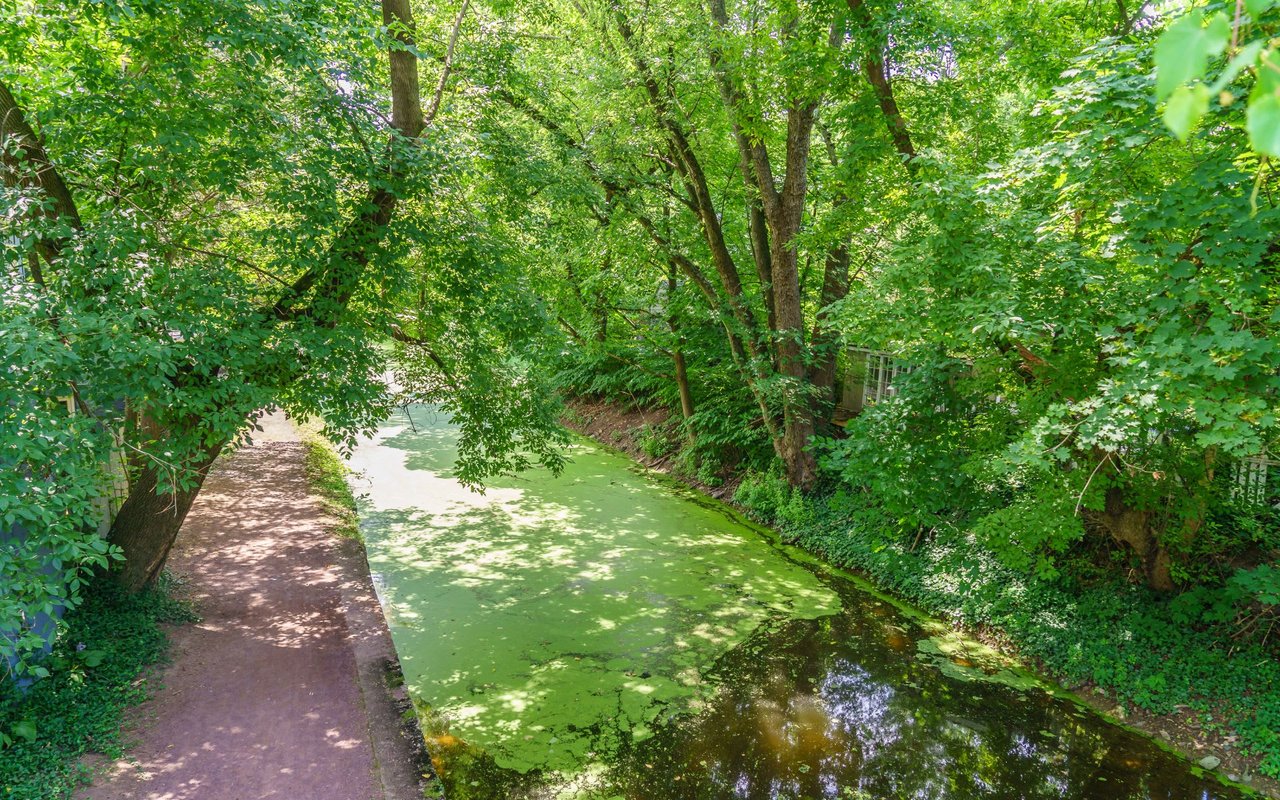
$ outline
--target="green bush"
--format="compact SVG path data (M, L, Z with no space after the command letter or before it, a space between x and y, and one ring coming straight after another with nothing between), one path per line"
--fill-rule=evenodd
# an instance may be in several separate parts
M8 800L47 800L69 797L74 787L89 777L78 761L85 753L98 752L114 758L121 756L120 725L123 710L146 699L147 684L136 680L145 667L163 658L168 642L158 623L193 621L195 617L189 605L173 599L167 578L156 588L134 595L125 594L112 581L98 578L85 593L82 605L67 615L65 629L45 663L51 674L22 693L11 682L0 686L0 795Z
M646 424L638 429L635 434L637 444L642 452L650 459L661 459L676 451L677 445L669 429L663 425Z

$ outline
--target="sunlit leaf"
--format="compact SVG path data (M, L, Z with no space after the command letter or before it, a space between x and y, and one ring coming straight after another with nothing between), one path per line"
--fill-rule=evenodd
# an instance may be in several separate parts
M1225 48L1230 38L1230 24L1225 16L1220 13L1211 18L1208 25L1204 25L1202 14L1198 11L1192 11L1177 20L1168 27L1157 42L1154 55L1157 75L1156 88L1157 100L1162 100L1170 96L1176 88L1193 80L1204 79L1209 56L1220 54Z
M1257 98L1250 103L1247 114L1247 128L1252 148L1260 154L1271 156L1280 156L1280 97L1269 92Z
M1162 119L1175 137L1184 142L1201 117L1207 112L1210 96L1209 89L1202 84L1192 86L1179 86L1169 98Z

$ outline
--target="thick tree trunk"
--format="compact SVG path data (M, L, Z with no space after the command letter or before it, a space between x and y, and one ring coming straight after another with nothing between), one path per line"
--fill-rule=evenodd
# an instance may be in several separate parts
M155 580L162 570L184 520L201 488L210 468L223 446L219 444L205 451L187 478L194 483L182 490L165 492L163 483L167 472L152 462L144 466L131 485L129 493L114 520L108 537L110 542L121 548L125 559L123 568L117 575L118 582L129 591L138 591Z
M753 144L753 162L769 227L774 301L777 324L774 334L779 374L786 379L782 452L789 483L803 489L809 488L816 477L816 463L807 446L815 431L809 393L806 338L795 238L801 227L807 190L807 163L816 108L816 103L797 104L790 108L787 115L786 170L781 189L777 189L768 154L763 143Z
M1171 572L1172 560L1167 548L1160 542L1153 527L1153 512L1134 508L1127 501L1123 487L1113 486L1106 491L1104 510L1092 515L1092 519L1118 543L1128 546L1138 558L1145 581L1150 587L1159 591L1170 591L1174 589Z

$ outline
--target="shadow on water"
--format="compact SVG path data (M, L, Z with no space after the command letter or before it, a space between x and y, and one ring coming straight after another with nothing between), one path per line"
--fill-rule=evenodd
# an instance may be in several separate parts
M899 798L1240 798L1145 738L1109 723L1044 687L988 649L891 605L747 528L718 507L635 471L626 459L585 444L575 447L574 461L558 479L536 471L493 485L483 497L461 490L449 476L456 436L436 413L413 411L416 433L402 419L390 421L379 438L357 449L352 464L365 473L362 525L406 677L419 705L428 744L451 800L720 800L861 800Z

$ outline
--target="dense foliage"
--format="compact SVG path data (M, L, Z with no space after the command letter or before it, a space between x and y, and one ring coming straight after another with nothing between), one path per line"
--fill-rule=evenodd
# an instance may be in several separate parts
M1164 130L1160 102L1173 91L1166 18L1120 5L868 4L857 2L812 4L676 3L660 11L576 3L550 14L510 14L464 71L502 192L547 223L527 244L530 263L559 271L547 297L566 337L560 380L569 391L669 407L682 418L671 444L688 471L713 481L728 468L778 466L793 487L843 486L883 513L885 529L910 540L959 524L1007 565L1053 578L1069 554L1102 541L1117 567L1160 591L1221 582L1272 557L1280 541L1268 504L1239 489L1240 469L1276 442L1280 388L1274 174L1250 149L1247 102L1236 98L1215 112L1215 124L1180 142ZM863 380L854 346L892 353L903 367L889 395L839 429L832 422L863 410L841 407L840 390ZM1204 59L1235 57L1218 23L1197 29ZM1266 77L1235 65L1225 72L1232 99Z
M166 641L158 623L192 622L194 612L183 602L172 598L170 583L162 580L157 587L130 595L108 581L91 586L47 662L53 675L36 683L27 694L0 693L0 792L9 798L65 798L88 777L88 769L79 759L90 752L120 757L123 711L147 697L150 686L140 672L164 656Z
M450 59L478 24L463 5L420 20L429 44L414 45L407 2L366 3L137 1L30 3L7 3L0 31L0 219L0 348L7 366L0 374L0 532L9 532L0 551L0 663L26 669L22 655L44 642L24 632L33 614L74 604L88 571L114 561L122 583L134 589L154 579L213 458L239 443L259 410L277 404L298 418L323 417L331 436L343 442L370 428L396 401L384 382L395 340L415 370L410 390L445 406L466 422L472 443L462 459L463 478L474 481L536 458L555 465L555 407L538 388L538 362L524 355L549 329L536 306L530 307L521 263L511 262L518 219L485 195L475 130L441 121L451 113ZM107 543L98 534L106 497L121 499ZM477 421L489 415L506 420L498 436Z
M1276 467L1262 488L1255 479L1276 447L1280 415L1280 304L1276 188L1257 108L1274 88L1260 37L1271 34L1269 2L1192 12L1085 3L854 3L675 2L660 9L582 3L501 18L486 49L461 72L489 135L485 146L510 197L546 223L526 247L535 270L556 272L547 300L565 333L559 380L569 393L670 410L673 422L643 431L641 447L708 485L750 473L737 498L833 557L856 564L932 607L974 623L1004 626L1025 649L1073 680L1091 680L1157 712L1183 703L1207 710L1245 690L1256 705L1218 709L1274 775L1280 769L1274 732L1276 675L1250 666L1276 657L1279 535ZM1177 125L1182 93L1222 76L1219 103L1197 130ZM848 388L875 384L865 349L887 354L897 371L889 390L847 406ZM1022 583L1037 600L1025 602L983 598ZM1153 657L1142 661L1116 641L1134 630ZM911 580L955 582L945 598L914 589ZM878 553L911 552L921 566L887 567ZM1055 611L1054 632L1031 634Z
M123 555L135 586L158 572L168 546L137 546L157 526L171 539L210 462L268 405L327 420L330 435L349 441L398 401L438 402L463 425L459 475L469 483L558 459L557 395L586 395L670 410L673 422L646 430L643 447L708 485L742 478L740 500L835 557L858 565L933 607L1006 628L1029 651L1074 678L1094 680L1156 710L1236 691L1242 653L1274 658L1280 633L1276 481L1258 483L1280 434L1280 184L1268 158L1280 155L1280 59L1272 42L1280 13L1269 0L1186 5L990 0L674 0L659 6L599 0L476 3L436 9L414 29L406 2L362 3L21 0L0 35L4 162L0 401L0 523L27 530L0 550L0 629L20 628L22 614L72 600L87 570ZM1231 718L1275 774L1274 704ZM97 500L115 480L128 491L108 544L91 531ZM1164 671L1110 651L1120 630L1143 630ZM1036 600L1006 612L991 592L1024 583ZM1030 623L1053 617L1054 630L1106 631L1076 647ZM982 569L944 598L921 586ZM1188 687L1216 669L1228 678L1198 695ZM1256 694L1274 698L1275 674L1256 673ZM55 399L68 393L80 413L69 420Z

